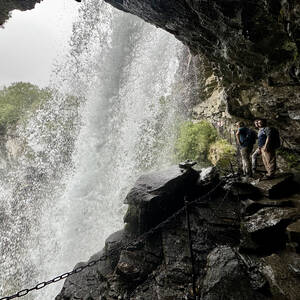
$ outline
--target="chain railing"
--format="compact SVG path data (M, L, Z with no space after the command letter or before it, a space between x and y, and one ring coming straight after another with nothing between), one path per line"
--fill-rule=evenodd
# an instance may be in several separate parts
M0 298L0 300L9 300L22 297L33 291L37 291L51 284L58 282L71 276L77 274L81 272L85 269L93 266L97 264L98 262L106 260L108 257L120 251L124 250L137 244L144 242L147 238L166 226L169 222L173 220L177 217L182 213L186 211L186 207L199 203L208 198L210 198L213 193L220 187L223 182L221 179L218 184L211 190L200 198L193 201L189 202L184 206L178 210L172 215L165 220L141 235L135 240L125 245L116 248L111 250L107 254L103 254L99 259L93 260L82 266L80 266L69 272L64 273L48 281L41 282L31 288L27 288L22 290L12 295Z

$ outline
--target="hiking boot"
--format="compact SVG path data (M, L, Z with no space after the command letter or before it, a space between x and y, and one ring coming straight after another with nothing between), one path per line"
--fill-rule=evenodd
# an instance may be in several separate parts
M274 178L274 175L266 175L262 177L261 176L260 181L266 180L270 180Z

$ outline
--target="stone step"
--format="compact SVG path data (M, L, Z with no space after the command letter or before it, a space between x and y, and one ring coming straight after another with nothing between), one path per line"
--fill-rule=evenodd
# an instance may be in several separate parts
M281 207L268 207L260 210L256 213L250 216L245 217L241 224L241 242L240 247L246 250L255 250L259 251L262 250L268 253L268 250L275 249L284 248L286 241L286 227L298 217L299 213L297 208Z
M271 199L273 198L274 199L284 197L289 195L295 191L295 183L293 180L293 174L289 173L284 173L280 174L277 174L275 178L271 179L261 180L256 180L250 183L257 188L258 188L262 195L263 195Z

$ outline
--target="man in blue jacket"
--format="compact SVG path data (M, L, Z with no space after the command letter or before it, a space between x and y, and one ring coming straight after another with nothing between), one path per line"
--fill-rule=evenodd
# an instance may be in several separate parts
M261 152L263 163L267 172L266 179L270 179L274 177L276 170L276 147L273 145L271 136L272 132L271 128L266 126L268 125L267 124L265 120L258 120L257 124L259 129L258 136L258 146L261 151Z

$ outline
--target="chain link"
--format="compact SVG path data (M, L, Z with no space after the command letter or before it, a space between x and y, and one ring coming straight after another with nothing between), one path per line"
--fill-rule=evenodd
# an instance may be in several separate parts
M22 290L13 295L0 298L0 300L9 300L22 297L26 295L30 292L41 289L49 285L60 281L67 278L72 275L77 274L81 272L85 269L93 266L97 264L98 262L106 260L111 255L135 245L138 242L144 242L147 238L155 233L159 230L166 226L169 222L173 220L183 212L185 211L185 205L181 208L172 215L162 222L148 231L139 236L136 240L125 245L114 249L110 250L108 254L104 254L99 258L95 260L90 261L85 265L77 267L73 271L67 272L55 277L51 280L42 282L31 288ZM192 205L200 202L210 197L224 181L220 180L220 182L211 190L206 194L198 199L187 203L187 207Z

